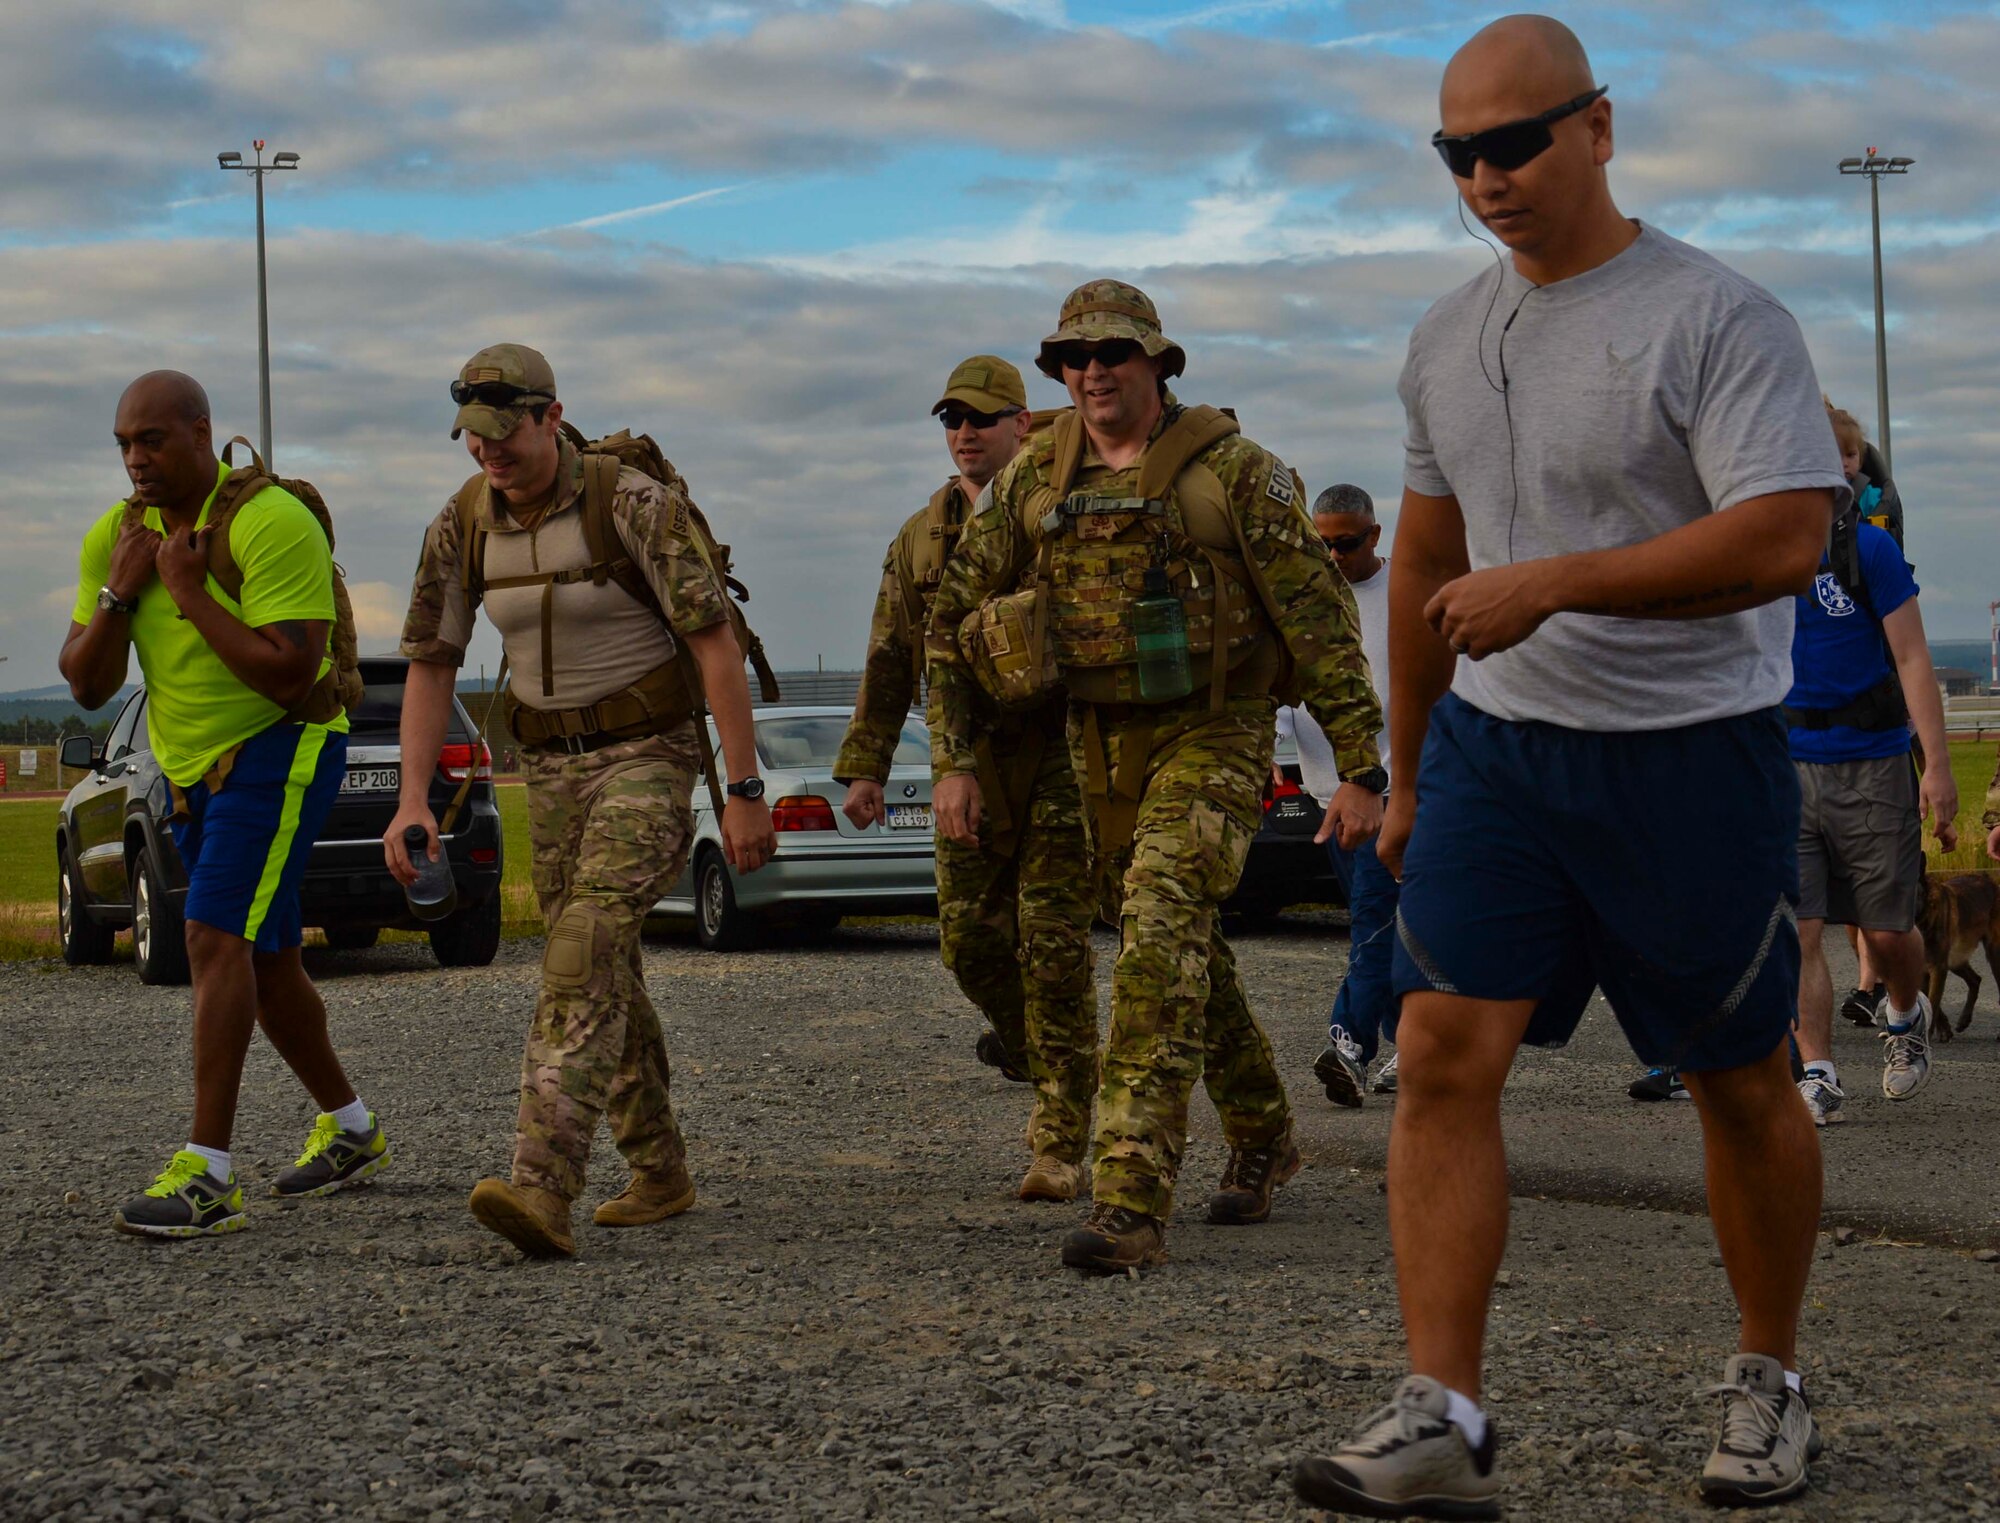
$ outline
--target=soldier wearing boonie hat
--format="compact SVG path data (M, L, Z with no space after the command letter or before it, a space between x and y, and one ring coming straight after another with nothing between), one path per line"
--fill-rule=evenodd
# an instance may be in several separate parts
M942 960L991 1026L976 1046L980 1059L1037 1089L1027 1137L1034 1159L1019 1187L1021 1199L1071 1200L1080 1187L1096 1078L1097 1025L1089 937L1093 906L1080 797L1062 736L1065 706L1056 694L1028 713L1006 714L989 704L976 716L975 748L993 803L975 843L935 838ZM1032 426L1023 379L1012 363L978 354L957 365L930 413L940 418L958 471L900 528L885 557L860 693L833 775L849 787L843 810L861 828L889 820L883 788L923 681L925 628L931 604L975 500L1015 454Z
M624 1228L659 1223L688 1209L696 1193L669 1093L670 1069L659 1020L646 992L639 932L651 907L682 870L694 833L690 799L704 747L683 657L693 657L731 779L721 821L726 858L737 871L753 871L772 855L772 825L756 770L744 652L730 623L724 577L696 536L693 505L672 467L660 478L585 446L565 423L550 362L527 345L494 344L473 355L452 383L453 429L480 468L428 525L400 648L410 662L402 718L402 800L383 842L392 873L406 885L414 876L402 832L420 824L436 850L436 825L428 798L455 682L481 605L500 632L510 678L502 710L521 751L538 903L548 928L534 1017L525 1042L511 1176L480 1180L467 1202L476 1219L535 1258L573 1255L571 1217L600 1118L607 1121L631 1174L627 1187L593 1213L597 1225Z
M1084 780L1102 917L1122 931L1096 1117L1092 1217L1062 1242L1062 1262L1090 1272L1114 1272L1163 1262L1165 1231L1186 1140L1188 1099L1199 1074L1216 1106L1232 1153L1208 1220L1239 1225L1265 1220L1275 1191L1300 1165L1286 1093L1219 929L1219 905L1234 889L1261 821L1279 698L1306 702L1334 745L1342 777L1376 783L1379 711L1360 649L1355 609L1303 511L1303 485L1285 464L1242 437L1233 418L1212 407L1182 408L1165 386L1186 364L1143 291L1103 279L1073 290L1037 356L1038 369L1063 381L1076 408L1030 440L969 523L941 585L927 632L935 812L941 834L960 837L984 800L974 741L985 696L1021 698L1058 679L1067 694L1071 767ZM1381 798L1358 781L1336 793L1323 828L1353 845L1379 825ZM1140 641L1138 605L1148 602L1146 644Z

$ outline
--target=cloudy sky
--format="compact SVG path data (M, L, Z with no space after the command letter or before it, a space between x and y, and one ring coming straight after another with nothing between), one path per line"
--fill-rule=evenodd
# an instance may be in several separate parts
M275 415L280 466L318 481L334 506L368 648L393 641L422 525L470 468L449 429L448 381L466 354L490 340L528 341L551 356L571 417L594 433L630 424L659 436L736 552L756 623L781 665L857 664L884 542L949 469L930 405L955 360L988 349L1026 363L1070 286L1110 273L1142 283L1192 356L1183 396L1236 407L1251 435L1294 462L1312 489L1348 478L1395 502L1401 418L1393 387L1409 329L1426 305L1490 257L1458 229L1450 183L1427 146L1442 59L1496 9L1434 0L921 0L908 4L715 0L333 0L256 7L219 0L71 0L0 13L0 459L0 688L50 683L72 593L78 535L124 489L109 424L123 382L158 365L189 369L209 386L222 431L256 433L254 253L249 181L217 172L214 154L261 137L304 163L269 183ZM1614 188L1624 209L1710 248L1772 288L1803 322L1823 386L1875 428L1866 187L1834 164L1873 145L1919 162L1885 190L1894 444L1932 637L1981 636L2000 583L1990 504L2000 455L1992 312L2000 289L2000 199L1987 161L2000 108L2000 18L1992 5L1645 2L1565 9L1617 104ZM1030 400L1054 406L1058 389L1033 375Z

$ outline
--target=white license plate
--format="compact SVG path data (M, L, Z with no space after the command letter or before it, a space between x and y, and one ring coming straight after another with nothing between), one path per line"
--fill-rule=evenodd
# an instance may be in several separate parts
M400 781L400 766L384 766L362 766L349 768L345 774L340 788L340 793L398 792Z
M890 804L887 811L887 824L891 830L918 829L930 830L933 825L931 806L914 804Z

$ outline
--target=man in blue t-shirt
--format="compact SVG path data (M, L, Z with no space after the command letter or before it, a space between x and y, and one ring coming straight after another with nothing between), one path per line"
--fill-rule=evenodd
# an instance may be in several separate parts
M1924 874L1921 821L1929 817L1945 850L1954 844L1958 796L1949 763L1942 708L1918 606L1918 588L1893 536L1865 520L1861 501L1839 525L1811 593L1797 598L1793 654L1794 682L1783 709L1803 798L1799 843L1802 962L1797 1037L1805 1074L1798 1084L1817 1125L1841 1122L1844 1097L1830 1049L1834 990L1820 942L1825 921L1857 927L1869 965L1886 986L1883 1092L1891 1101L1914 1097L1928 1079L1928 1001L1919 989L1925 969L1923 938L1915 928ZM1830 413L1850 481L1859 469L1862 445L1860 426L1845 412ZM1910 740L1913 728L1925 762L1920 779L1912 762Z

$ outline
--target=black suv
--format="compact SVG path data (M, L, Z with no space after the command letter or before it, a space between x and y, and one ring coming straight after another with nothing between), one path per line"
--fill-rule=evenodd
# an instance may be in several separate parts
M433 951L443 966L482 966L497 952L501 923L502 833L486 749L478 745L469 715L456 699L429 799L440 819L468 766L477 766L477 776L453 833L443 839L458 888L460 908L446 921L423 925L410 916L401 890L385 868L381 838L397 808L400 767L399 727L407 665L402 658L376 657L360 661L366 696L351 717L346 779L309 858L301 892L303 924L321 928L334 949L372 946L383 927L427 930ZM61 745L61 764L91 772L63 800L56 839L59 918L64 959L73 965L108 962L117 930L131 928L138 973L146 984L186 983L189 974L181 920L188 881L167 822L171 807L166 780L152 757L145 721L146 693L142 687L120 709L100 753L87 736L72 736Z

